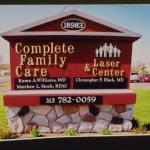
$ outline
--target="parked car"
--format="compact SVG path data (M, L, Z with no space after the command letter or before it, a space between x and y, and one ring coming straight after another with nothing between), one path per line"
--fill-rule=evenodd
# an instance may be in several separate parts
M0 70L0 74L1 76L10 75L10 70Z
M140 82L140 77L138 73L132 72L131 71L130 81L133 82Z
M140 81L143 82L150 82L150 75L144 75L140 77Z

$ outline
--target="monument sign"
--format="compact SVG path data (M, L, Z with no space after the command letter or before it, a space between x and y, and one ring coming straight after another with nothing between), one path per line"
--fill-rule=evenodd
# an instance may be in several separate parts
M127 122L130 127L132 126L131 121L133 116L133 112L130 104L134 104L136 100L136 94L129 89L130 77L132 46L133 42L140 38L139 34L133 32L103 20L88 15L78 11L73 10L44 19L15 29L2 34L3 38L10 42L10 54L11 76L11 90L4 97L4 103L7 108L8 120L14 129L14 124L22 124L14 131L23 132L25 125L33 122L37 124L40 128L50 130L53 132L61 132L66 128L71 126L76 128L79 132L96 132L106 125L111 130L126 130L123 124ZM114 117L123 118L120 127L115 126ZM29 109L23 116L18 115L25 107ZM60 126L58 130L56 130L56 126ZM94 125L90 123L94 121ZM13 120L17 117L16 121Z

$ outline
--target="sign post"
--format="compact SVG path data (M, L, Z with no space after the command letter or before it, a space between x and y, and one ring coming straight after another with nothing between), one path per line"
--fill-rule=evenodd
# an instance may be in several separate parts
M78 11L69 11L61 14L50 17L12 30L2 34L2 37L10 42L11 84L11 90L4 97L4 103L7 109L7 116L9 124L15 132L20 133L25 131L25 127L33 123L37 124L39 132L62 132L67 128L73 128L79 132L98 132L103 128L107 128L112 131L126 131L132 128L133 111L132 106L136 101L136 95L133 91L129 89L130 77L132 46L133 42L140 38L141 35L105 21L83 13Z

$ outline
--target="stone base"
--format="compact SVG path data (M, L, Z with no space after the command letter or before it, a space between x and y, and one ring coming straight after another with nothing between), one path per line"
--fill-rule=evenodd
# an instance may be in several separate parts
M132 126L132 122L131 121L133 118L133 106L131 105L95 105L84 105L68 104L70 105L64 105L38 106L34 106L12 107L6 107L7 116L8 122L8 127L12 129L14 133L22 133L22 132L26 133L28 132L30 128L35 127L40 131L38 132L48 132L59 133L63 132L66 128L72 128L76 130L78 132L100 132L103 128L107 128L111 131L127 131L131 130Z

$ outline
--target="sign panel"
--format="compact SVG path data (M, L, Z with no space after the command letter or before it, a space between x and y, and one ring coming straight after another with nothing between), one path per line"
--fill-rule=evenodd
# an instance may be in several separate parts
M70 78L60 77L55 78L49 77L46 77L42 78L23 78L15 79L15 90L28 89L32 90L33 89L70 89Z
M102 96L47 96L49 97L43 96L45 97L40 97L40 104L48 104L46 105L51 104L102 104L103 98Z
M106 77L92 78L94 77L90 78L82 78L76 77L78 78L73 78L73 83L74 83L73 85L74 89L119 89L123 88L122 89L127 87L127 78L121 77L116 78L114 77Z
M12 45L11 58L12 89L18 90L51 89L119 89L123 89L128 88L130 72L131 55L130 57L131 49L131 44L123 42L115 42L95 40L91 41L86 40L69 40L65 41L63 40L58 41L30 42L17 42Z

